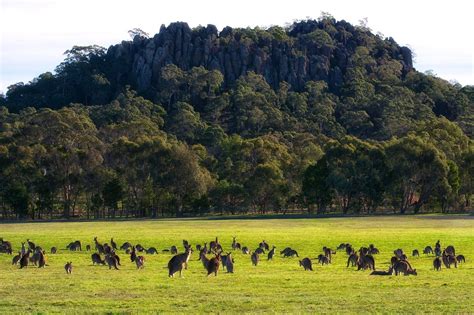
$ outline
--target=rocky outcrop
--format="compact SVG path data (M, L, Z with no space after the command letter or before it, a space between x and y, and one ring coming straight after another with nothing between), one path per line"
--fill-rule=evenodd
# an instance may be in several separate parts
M249 71L253 71L264 76L267 81L273 88L277 88L282 80L288 82L294 90L301 90L308 80L325 80L334 93L344 84L344 76L349 60L358 46L364 45L368 36L374 40L377 47L373 50L373 54L386 54L399 61L403 66L403 75L412 69L412 55L409 48L399 46L392 40L384 40L360 30L344 21L326 20L322 21L307 21L296 23L288 29L276 28L262 29L234 29L227 26L219 33L216 27L212 25L192 29L184 22L171 23L168 27L162 26L159 33L152 38L136 36L133 41L125 41L108 49L106 60L112 65L112 72L109 76L118 85L129 84L141 92L156 89L162 67L168 64L174 64L186 71L193 67L202 66L210 70L219 70L224 76L224 86L230 86L242 75Z

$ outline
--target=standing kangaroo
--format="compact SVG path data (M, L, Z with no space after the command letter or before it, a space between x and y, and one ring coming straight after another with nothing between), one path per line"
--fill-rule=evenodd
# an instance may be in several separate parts
M144 257L142 256L137 256L136 260L135 258L135 264L136 262L137 269L143 269L144 267Z
M276 247L274 245L272 248L268 253L267 259L270 260L272 260L275 253L275 251Z
M115 250L117 250L117 246L112 237L111 240L112 241L110 241L112 249Z
M179 271L180 277L182 277L182 273L183 267L187 266L187 262L189 261L192 251L189 247L185 252L185 253L174 255L168 263L169 277L173 277L175 273Z
M46 267L46 260L45 253L44 251L40 252L42 251L39 252L38 264L38 268L44 268L45 265Z
M434 270L439 271L441 270L442 264L441 259L438 257L436 257L433 262L433 264Z
M107 254L105 258L105 260L107 263L109 267L109 270L113 268L116 270L120 270L119 269L117 266L117 260L115 256L110 254Z
M226 266L227 273L233 273L234 267L233 260L233 256L232 258L231 253L228 253L227 255L227 259L225 264Z
M72 272L72 262L67 262L64 267L67 274L71 274Z
M312 264L311 260L310 259L306 257L301 260L299 260L299 265L303 267L305 271L308 270L313 271Z
M259 261L259 254L257 252L253 252L255 253L252 253L251 258L252 264L255 266L257 266Z
M20 262L20 269L21 269L28 266L31 250L29 248L26 253L21 257Z

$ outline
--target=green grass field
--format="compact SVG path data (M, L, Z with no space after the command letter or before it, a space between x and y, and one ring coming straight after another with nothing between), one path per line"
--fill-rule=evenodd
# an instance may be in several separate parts
M415 216L395 217L302 219L191 220L164 220L148 221L0 224L0 237L11 241L16 251L27 237L48 250L53 246L60 248L58 254L47 254L48 266L43 269L31 267L21 270L11 264L12 255L0 254L0 313L51 313L130 312L134 313L153 312L224 312L228 313L255 312L384 312L453 312L474 313L474 217ZM347 255L339 251L333 258L333 264L322 267L315 262L315 272L305 272L298 264L298 258L281 258L278 254L274 261L267 262L265 256L257 268L251 265L250 256L235 252L235 273L207 277L196 251L183 277L168 278L166 266L171 254L146 255L145 269L139 271L124 252L119 252L123 266L117 271L104 266L91 266L90 252L70 252L65 249L66 244L77 239L92 246L94 235L102 242L109 242L111 236L120 245L125 241L140 243L146 247L153 246L160 250L176 244L182 252L182 239L187 239L192 244L208 242L217 236L226 249L230 250L233 234L241 244L254 250L263 239L280 250L287 246L296 249L301 257L316 257L325 245L334 249L342 242L349 242L357 248L373 243L382 252L375 256L377 270L387 270L394 248L403 248L408 255L415 248L420 250L440 239L442 246L454 245L457 253L464 254L467 262L456 269L444 269L436 273L432 266L433 257L410 258L411 265L418 270L418 276L392 276L386 277L370 276L368 271L357 271L353 268L346 268ZM69 260L73 262L73 275L66 275L63 264Z

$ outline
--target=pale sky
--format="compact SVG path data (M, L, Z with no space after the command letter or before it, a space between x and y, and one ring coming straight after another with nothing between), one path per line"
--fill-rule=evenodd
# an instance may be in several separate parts
M6 92L6 87L21 80L26 83L43 72L52 71L64 59L63 52L75 45L97 44L105 47L130 39L127 31L133 28L140 28L152 35L158 32L161 25L177 21L187 22L191 26L214 24L220 30L226 26L238 27L284 25L298 19L317 18L322 11L329 12L338 20L343 19L353 24L364 18L368 17L368 25L375 33L379 32L392 37L401 45L408 45L415 53L415 67L420 71L432 70L438 76L448 80L454 80L464 85L474 85L474 42L471 37L474 26L471 7L468 1L453 0L449 1L419 1L413 0L381 1L370 0L324 1L268 1L248 0L228 1L194 0L156 1L148 0L0 0L0 92Z

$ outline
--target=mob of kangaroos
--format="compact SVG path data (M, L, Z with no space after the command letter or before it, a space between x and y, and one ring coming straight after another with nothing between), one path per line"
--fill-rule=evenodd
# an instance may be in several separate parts
M235 256L241 255L240 259L246 255L250 255L250 262L246 259L241 261L246 261L257 269L262 269L261 265L272 265L275 257L285 258L289 260L299 257L298 252L292 247L285 247L279 252L281 256L275 255L277 247L264 240L257 243L255 247L250 244L245 245L233 236L229 251L224 251L224 245L220 242L218 237L206 242L192 246L187 240L182 240L183 251L176 245L167 246L159 253L156 247L146 247L126 241L119 247L112 237L109 243L100 241L98 237L93 237L93 246L86 244L85 250L91 253L91 266L108 266L110 270L120 270L121 260L119 254L120 251L130 256L130 262L136 265L136 269L140 270L145 268L145 255L172 255L167 265L168 277L173 277L177 272L181 278L187 268L195 249L199 254L198 258L201 262L207 275L218 276L221 264L223 270L230 274L234 273L235 268ZM376 270L375 258L380 252L373 244L362 246L358 249L349 243L340 243L335 250L323 245L322 251L314 260L324 268L331 268L337 253L341 252L346 255L346 267L356 267L356 271L371 270L370 275L390 276L395 275L415 276L419 273L412 265L403 249L398 248L393 251L393 255L389 261L384 263L388 265L388 270ZM428 245L423 247L423 255L435 255L432 265L434 271L441 271L444 266L445 269L456 268L467 261L465 256L456 252L454 246L450 245L443 248L439 239L434 246ZM26 242L22 242L17 254L12 257L12 265L25 269L31 266L42 268L48 267L46 251L37 243L27 238ZM83 246L79 239L68 243L65 247L53 246L50 251L51 255L59 255L62 251L77 252L82 252ZM0 253L12 255L14 250L11 242L0 238ZM304 270L315 271L314 266L311 258L307 257L297 261ZM69 260L64 266L66 273L71 275L73 262ZM420 251L412 248L411 253L412 260L420 257ZM266 255L268 260L261 262L260 255ZM252 252L251 248L256 248Z

